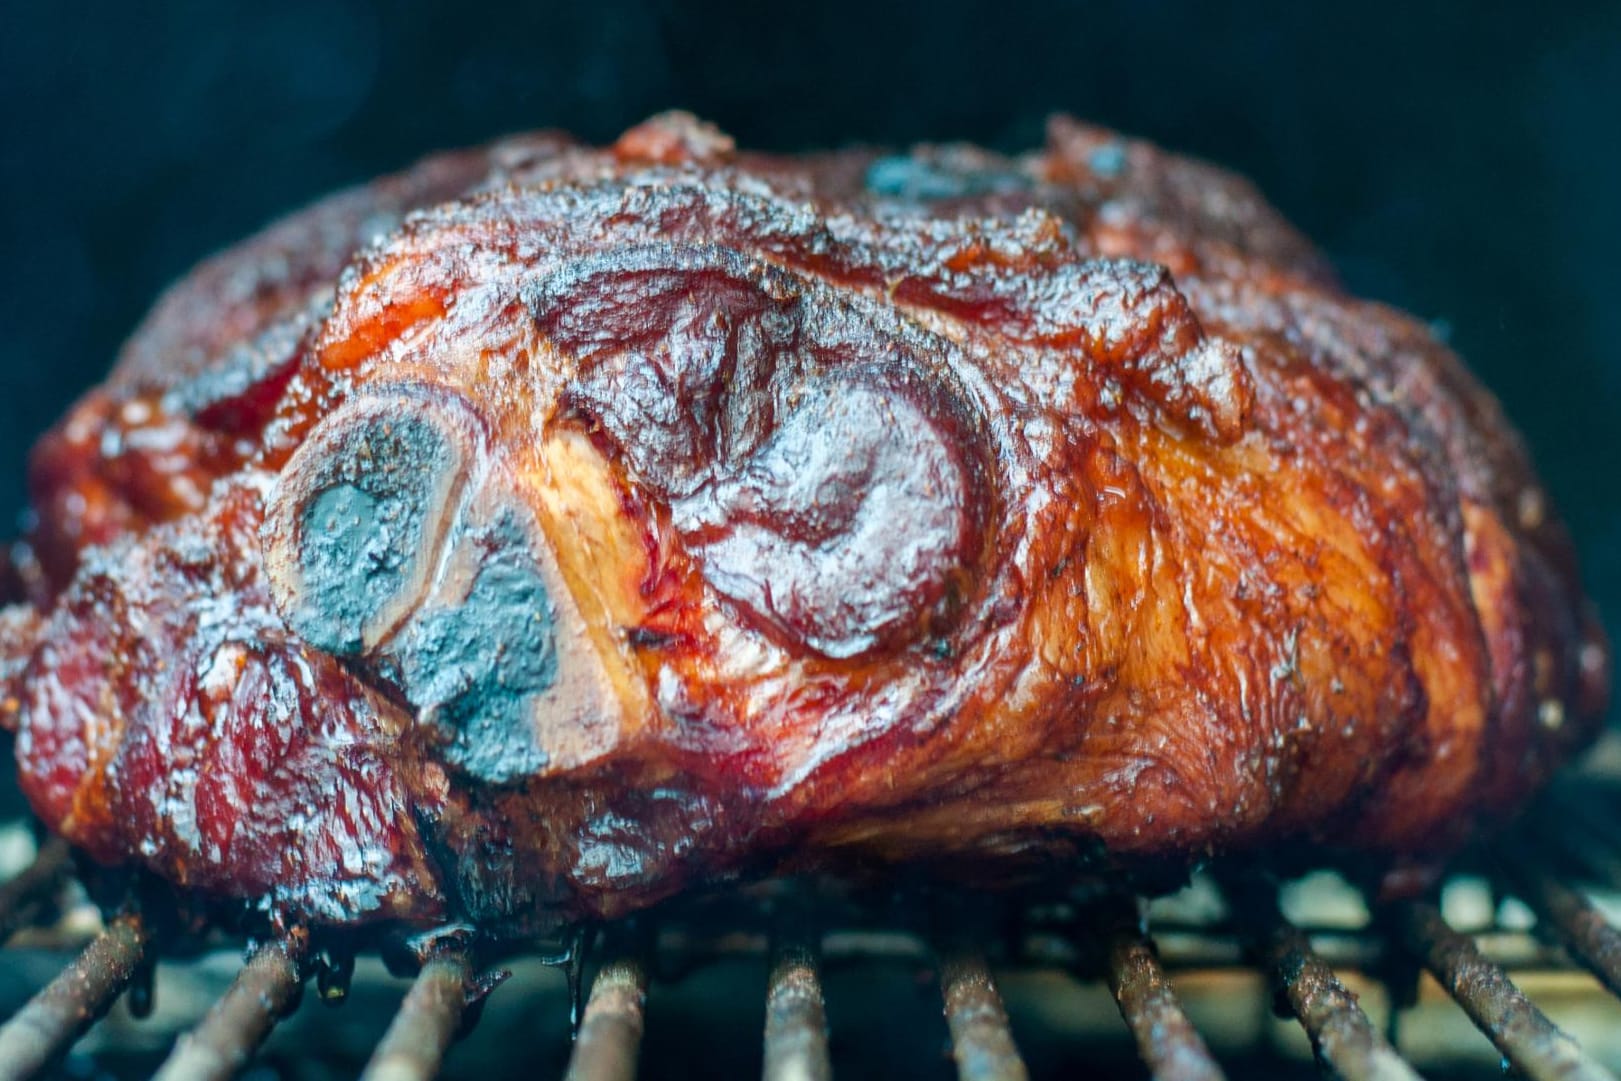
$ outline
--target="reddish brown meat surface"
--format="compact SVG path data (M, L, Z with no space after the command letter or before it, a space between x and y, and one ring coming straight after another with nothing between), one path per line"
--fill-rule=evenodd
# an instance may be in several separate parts
M1056 120L1046 150L1010 159L963 147L792 158L742 154L714 130L674 115L638 127L604 151L545 134L446 157L318 205L205 264L163 298L103 384L39 444L30 478L38 523L12 556L22 597L0 617L0 667L23 787L42 820L103 863L144 867L184 888L315 923L470 920L508 930L631 911L696 882L777 868L950 862L958 875L1035 863L1108 870L1285 842L1386 859L1434 857L1517 804L1592 734L1608 691L1608 648L1582 597L1569 544L1499 407L1420 322L1342 293L1317 254L1239 179L1104 131Z

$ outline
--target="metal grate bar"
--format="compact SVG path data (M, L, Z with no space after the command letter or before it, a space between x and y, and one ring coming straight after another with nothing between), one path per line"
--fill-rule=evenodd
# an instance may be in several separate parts
M817 954L810 944L800 939L782 936L774 947L767 993L763 1077L768 1081L830 1081L832 1075L828 1044L828 1032Z
M1140 1053L1156 1081L1224 1081L1224 1075L1204 1041L1184 1013L1151 942L1132 926L1121 926L1107 937L1107 978L1122 1015L1134 1037Z
M958 1074L961 1081L1026 1081L1027 1073L1013 1040L1005 1008L983 955L971 950L955 949L941 957L940 980Z
M47 893L64 879L70 867L69 846L61 838L52 837L41 846L33 862L14 877L0 886L0 944L8 939L16 930L29 921L36 903Z
M1507 862L1516 890L1556 931L1561 941L1615 994L1621 995L1621 933L1582 895L1522 857Z
M1309 1036L1317 1055L1346 1081L1418 1081L1419 1075L1403 1060L1366 1015L1351 992L1337 978L1331 968L1312 951L1307 935L1288 925L1280 927L1261 947L1264 962L1270 970L1274 986L1282 993Z
M445 1054L459 1030L474 980L471 958L463 948L447 948L435 954L424 965L362 1075L363 1081L426 1081L436 1076Z
M1236 880L1225 885L1233 910L1250 940L1257 959L1268 970L1275 990L1283 996L1307 1032L1318 1057L1346 1081L1419 1081L1419 1075L1402 1059L1358 1005L1357 999L1336 977L1331 967L1315 953L1307 935L1284 919L1272 889L1254 881Z
M222 1081L242 1071L279 1019L295 1008L303 981L303 964L308 946L308 935L301 931L268 944L254 953L230 987L193 1031L183 1036L156 1075L156 1081Z
M575 1046L565 1077L569 1081L625 1081L635 1077L644 1024L648 978L643 964L628 957L618 957L604 964L593 981Z
M1516 1069L1536 1081L1615 1081L1614 1076L1590 1058L1523 995L1501 968L1484 958L1469 937L1451 930L1433 904L1412 902L1393 906L1392 916L1406 946L1416 955Z
M137 915L123 915L113 919L66 969L0 1028L0 1081L19 1081L37 1074L105 1013L147 955L152 939L151 932Z

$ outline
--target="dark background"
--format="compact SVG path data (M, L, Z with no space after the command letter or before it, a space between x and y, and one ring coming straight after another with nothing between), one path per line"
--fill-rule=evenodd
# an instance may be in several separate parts
M1329 252L1351 287L1450 326L1452 339L1523 427L1582 548L1589 581L1615 625L1621 623L1621 490L1611 435L1621 411L1621 306L1615 262L1621 223L1621 3L1220 5L1197 0L1120 3L755 4L749 7L603 0L581 5L383 4L361 0L288 0L232 10L211 0L88 6L0 1L0 525L20 512L23 461L30 441L109 365L117 345L160 288L206 254L329 189L398 167L424 152L534 126L562 126L599 141L660 108L683 106L714 119L748 145L783 148L960 137L1014 150L1039 141L1045 114L1063 109L1242 170Z

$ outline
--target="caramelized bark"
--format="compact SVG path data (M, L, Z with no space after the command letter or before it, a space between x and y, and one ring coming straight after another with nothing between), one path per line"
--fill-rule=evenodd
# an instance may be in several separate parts
M717 131L675 115L648 122L603 152L540 136L445 159L316 208L204 266L163 301L113 374L40 445L31 480L41 521L16 568L33 604L3 614L0 659L25 788L45 821L103 862L143 864L185 887L324 922L473 920L503 934L637 909L684 886L767 866L943 861L968 869L1074 861L1104 872L1292 841L1393 860L1438 858L1481 822L1507 813L1592 734L1608 693L1608 648L1581 595L1569 545L1498 406L1416 321L1342 295L1312 249L1235 177L1069 121L1055 122L1046 151L1011 160L966 147L784 159L741 153Z

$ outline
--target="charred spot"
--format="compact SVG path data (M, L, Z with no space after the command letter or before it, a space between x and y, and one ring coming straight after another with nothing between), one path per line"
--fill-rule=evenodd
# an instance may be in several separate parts
M682 640L682 636L670 632L643 626L634 626L626 631L626 642L634 648L642 650L660 650L668 648Z

